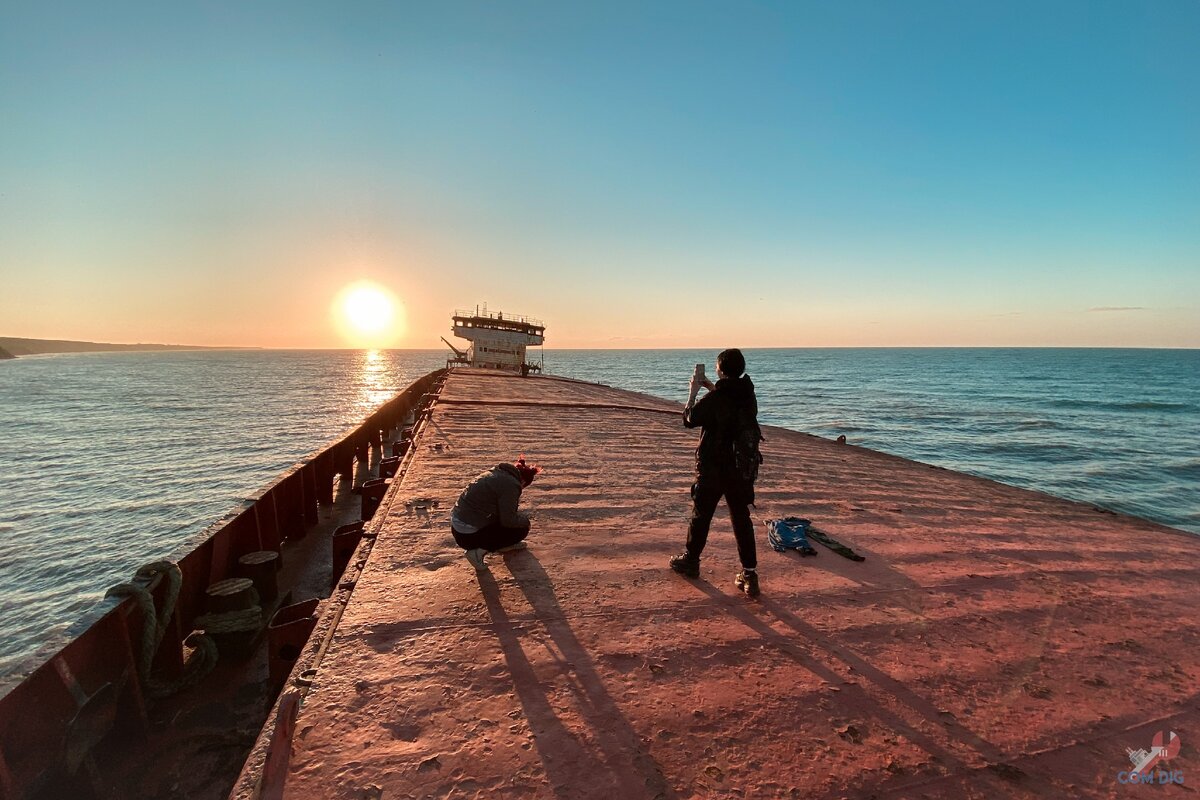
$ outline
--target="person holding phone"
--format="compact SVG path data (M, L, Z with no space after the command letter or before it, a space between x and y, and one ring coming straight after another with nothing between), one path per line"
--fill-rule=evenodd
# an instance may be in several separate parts
M756 445L762 437L757 421L757 402L753 384L745 371L745 359L739 349L726 349L718 355L716 361L718 381L714 384L705 377L703 364L698 364L689 384L689 397L683 416L684 427L703 429L696 453L696 480L691 489L693 507L687 535L685 552L670 559L670 568L689 578L700 577L700 555L706 544L712 518L720 499L724 497L728 507L742 569L735 575L735 585L751 597L760 593L753 524L748 510L754 501L754 482L761 459ZM708 391L704 398L697 399L701 387Z

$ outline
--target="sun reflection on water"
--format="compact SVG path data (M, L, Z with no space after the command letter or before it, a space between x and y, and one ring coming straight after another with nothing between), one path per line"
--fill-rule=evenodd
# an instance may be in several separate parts
M360 387L359 396L355 406L364 413L368 413L391 398L398 391L390 378L390 359L385 351L369 350L361 352L359 374Z

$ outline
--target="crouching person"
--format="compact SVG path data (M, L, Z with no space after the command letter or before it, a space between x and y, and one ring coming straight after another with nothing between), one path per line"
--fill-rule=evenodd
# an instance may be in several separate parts
M521 493L543 469L537 465L527 465L523 456L514 463L502 463L476 477L463 491L451 512L451 526L454 541L466 551L464 556L477 569L485 569L484 556L490 552L506 552L524 547L530 527L530 518L517 510Z

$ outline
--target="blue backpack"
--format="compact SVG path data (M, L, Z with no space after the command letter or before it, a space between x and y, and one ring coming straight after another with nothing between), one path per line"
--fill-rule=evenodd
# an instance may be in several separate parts
M813 556L818 555L807 538L807 530L811 524L811 520L795 517L788 517L778 520L771 520L767 522L769 542L775 551L784 552L789 549L796 549L803 556Z

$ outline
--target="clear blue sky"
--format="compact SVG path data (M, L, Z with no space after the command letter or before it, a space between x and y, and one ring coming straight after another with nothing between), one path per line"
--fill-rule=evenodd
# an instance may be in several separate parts
M364 277L388 285L408 307L404 346L437 346L451 309L481 303L546 319L550 346L1029 344L1200 346L1200 1L1148 2L569 3L87 4L6 2L0 20L0 335L287 346L338 346L328 307L340 287Z

